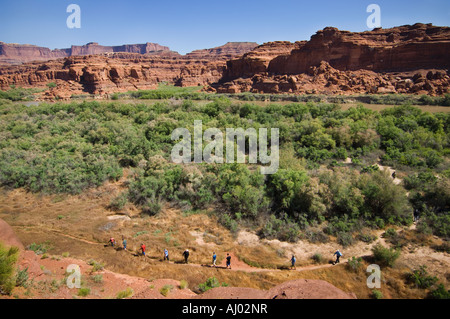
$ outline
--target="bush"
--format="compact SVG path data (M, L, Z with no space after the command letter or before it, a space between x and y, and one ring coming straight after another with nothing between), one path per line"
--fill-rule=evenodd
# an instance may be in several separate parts
M171 285L167 285L163 286L160 290L160 292L163 296L167 297L171 291L172 291L174 287Z
M35 252L35 254L40 255L42 255L46 253L50 248L50 246L48 242L46 242L44 243L38 244L34 243L30 244L27 248L27 250L30 250Z
M118 292L116 296L116 299L121 299L130 298L133 294L134 293L133 289L132 289L128 287L126 290Z
M443 284L439 284L436 289L430 292L430 298L435 299L450 299L450 290L445 289L445 287Z
M323 257L320 253L316 253L311 257L314 262L320 264L323 262Z
M92 259L88 261L88 265L92 266L93 267L91 271L92 272L96 272L100 270L103 270L104 268L104 264L98 262Z
M386 238L390 238L398 235L395 229L394 228L391 228L387 229L384 235Z
M80 288L78 292L78 296L85 297L89 295L91 291L90 288Z
M211 277L207 279L205 283L203 283L199 284L199 290L203 293L213 288L219 287L221 286L219 281L215 277Z
M351 270L355 272L358 272L361 268L363 266L362 263L362 258L360 257L356 258L358 257L353 256L352 258L348 260L348 262L347 267Z
M377 239L377 237L378 236L367 233L359 233L356 238L357 239L361 241L369 244L370 243L371 243Z
M110 208L111 209L115 211L119 211L123 209L127 203L128 199L128 195L125 191L124 193L122 193L113 199L111 201L109 206Z
M372 249L374 260L384 266L393 267L397 259L399 258L400 254L400 250L398 250L391 248L390 249L385 247L380 244L376 244Z
M16 275L16 286L18 287L22 287L27 288L29 279L28 267L24 268L26 269L20 270L20 268L17 268Z
M92 276L92 280L96 283L102 283L103 281L103 275L99 274L97 275Z
M374 289L372 292L372 298L377 299L383 299L384 297L381 291L377 290Z
M185 280L181 280L180 283L180 289L186 289L188 286L188 282Z
M0 242L0 294L6 294L11 295L12 291L16 285L16 276L14 275L15 267L19 254L19 250L17 247L13 247L7 248Z
M418 268L420 269L413 270L413 272L409 274L408 275L408 280L413 283L416 287L416 288L425 289L429 288L435 284L438 280L438 277L428 275L427 266L423 265Z
M337 240L340 245L344 247L347 247L353 245L355 241L351 233L345 232L339 232L337 236Z

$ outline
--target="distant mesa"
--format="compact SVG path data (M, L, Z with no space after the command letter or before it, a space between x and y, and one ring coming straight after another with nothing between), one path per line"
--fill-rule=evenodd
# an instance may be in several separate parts
M160 45L156 43L134 44L128 44L116 46L103 46L96 42L90 42L83 46L72 45L71 48L50 50L52 49L28 44L20 44L0 42L0 64L16 65L28 62L37 61L47 61L66 57L94 55L118 53L133 53L147 55L157 55L175 57L183 57L178 52L172 51L169 47ZM190 53L186 54L186 58L203 59L229 59L246 53L254 49L259 44L252 42L230 42L225 45L210 49L196 50Z
M79 46L74 45L70 48L50 50L49 48L26 44L11 44L0 42L0 64L19 64L34 61L46 61L61 58L73 56L98 55L99 54L123 52L128 53L149 54L165 52L173 52L168 47L160 45L156 43L134 44L128 44L117 46L106 46L100 45L96 42L90 42L85 45Z

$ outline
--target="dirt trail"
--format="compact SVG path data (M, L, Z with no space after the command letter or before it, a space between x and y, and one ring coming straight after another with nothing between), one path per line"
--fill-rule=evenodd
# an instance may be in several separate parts
M280 272L288 269L280 269L260 268L251 266L240 260L234 253L230 253L231 258L231 269L227 269L225 259L219 262L215 268L212 264L198 264L192 263L184 264L184 262L178 261L164 261L170 264L191 267L203 267L221 269L226 269L229 271L241 271L250 273L255 272ZM92 245L104 246L106 249L111 248L105 243L94 242L71 235L55 229L47 228L45 230L68 238L86 243ZM328 264L300 266L288 271L305 271L333 267L333 264ZM120 244L115 249L131 255L137 258L142 258L139 252L130 250L123 251ZM41 232L44 231L41 226L35 226L15 225L14 228L34 229L32 230ZM148 253L144 260L148 262L161 259ZM367 255L355 256L358 257L363 257Z

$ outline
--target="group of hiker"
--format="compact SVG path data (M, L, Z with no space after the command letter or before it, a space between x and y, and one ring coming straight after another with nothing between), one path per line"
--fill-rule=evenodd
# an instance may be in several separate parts
M188 264L189 255L190 255L189 249L187 249L181 254L184 258L184 264ZM142 256L146 257L146 246L143 242L142 244L141 242L139 250ZM226 268L232 269L231 268L231 257L229 253L227 253L226 262ZM170 261L169 257L169 253L167 249L164 249L163 255L163 260L166 261L164 260ZM127 242L126 238L122 236L122 248L123 250L127 250ZM116 244L116 240L112 237L111 236L108 242L108 245L115 247L117 243ZM212 262L213 267L217 267L216 263L217 259L217 255L213 251Z
M339 260L341 256L343 256L339 249L332 255L335 256L336 254L336 259L333 263L333 265L339 263ZM296 258L294 254L293 254L290 260L291 261L291 265L290 269L296 270L296 265L295 267L296 262Z
M332 255L337 257L333 264L334 265L340 262L339 259L343 255L339 249ZM295 265L297 260L294 253L290 259L291 265L290 269L297 270ZM187 248L182 254L184 258L184 263L188 265L188 261L190 253ZM231 270L231 257L229 253L227 253L226 262L226 268ZM217 255L214 250L212 257L212 266L217 268ZM139 249L141 253L145 258L146 255L146 245L142 242ZM167 249L164 249L163 255L163 260L170 261L169 257L169 253ZM127 251L127 240L122 235L122 248ZM111 245L113 248L116 244L115 240L112 236L107 244Z

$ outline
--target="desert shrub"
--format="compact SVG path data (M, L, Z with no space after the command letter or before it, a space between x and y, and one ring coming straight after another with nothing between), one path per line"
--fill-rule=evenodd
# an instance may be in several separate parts
M165 285L160 289L160 293L164 296L167 297L171 291L172 291L174 287L171 285Z
M109 205L110 209L117 211L122 210L125 206L127 204L128 198L128 194L125 192L124 192L112 199Z
M16 278L14 273L16 264L19 254L19 250L17 247L13 247L7 248L0 241L0 294L11 294L13 290L16 285Z
M422 233L427 234L431 234L445 238L450 238L450 214L444 212L440 214L437 214L431 211L426 211L422 213L417 226L417 230Z
M210 289L218 287L222 286L221 285L217 278L213 277L211 277L207 279L205 283L198 284L200 285L198 287L201 293L205 292Z
M30 89L11 87L10 89L6 91L1 91L0 89L0 99L5 99L13 101L24 101L33 100L33 94L39 91L40 90L34 89Z
M104 269L104 264L103 264L92 259L91 258L88 262L87 261L88 265L92 266L91 272L96 272Z
M384 297L381 291L374 289L372 292L372 298L377 299L383 299Z
M132 289L128 287L126 290L118 292L116 296L116 299L123 299L132 297L134 292L133 289Z
M78 292L78 296L85 297L89 295L91 291L90 288L80 288Z
M292 242L296 242L300 237L301 231L300 226L291 219L285 214L284 214L282 218L278 218L274 215L271 215L264 225L260 232L260 236L271 239L273 238L277 238L284 241Z
M305 232L305 235L306 239L312 243L326 243L330 241L329 236L322 231L323 230L316 231L309 229L308 228Z
M102 283L103 281L103 275L99 274L97 275L92 276L92 280L96 283Z
M362 263L362 259L361 257L357 257L353 256L352 258L348 260L347 267L348 269L352 271L357 272L360 270L363 265Z
M316 253L311 257L314 262L320 264L324 261L323 257L320 253Z
M238 222L229 215L229 214L224 213L220 215L219 216L219 223L229 230L234 234L236 234L238 231Z
M400 250L395 249L391 248L387 248L381 245L382 244L376 244L372 249L373 255L375 262L379 263L384 266L393 267L397 259L399 258L400 254Z
M353 245L355 241L351 233L347 232L339 232L337 235L337 241L341 246L346 247Z
M377 239L377 236L369 233L364 232L360 232L356 237L356 239L366 243L371 243Z
M399 233L395 230L395 229L391 228L386 231L384 235L387 239L387 242L391 243L395 248L401 248L408 244L409 241L405 236L403 231Z
M393 237L398 236L397 232L394 228L390 228L388 229L387 229L384 235L386 238L390 238Z
M427 265L423 265L418 267L420 269L416 269L409 273L407 277L410 282L414 284L416 288L425 289L429 288L435 284L438 280L438 278L434 276L429 275L427 269Z
M443 284L439 284L436 289L432 290L429 295L431 299L450 299L450 290L447 290Z
M15 279L17 288L18 287L22 287L27 288L29 283L29 278L28 267L27 267L24 269L20 270L20 269L18 266L16 273L16 279Z
M180 283L180 289L186 289L188 286L188 282L185 280L181 280Z
M27 249L28 250L34 251L37 255L44 255L51 247L49 243L47 242L39 244L33 243L28 246Z

